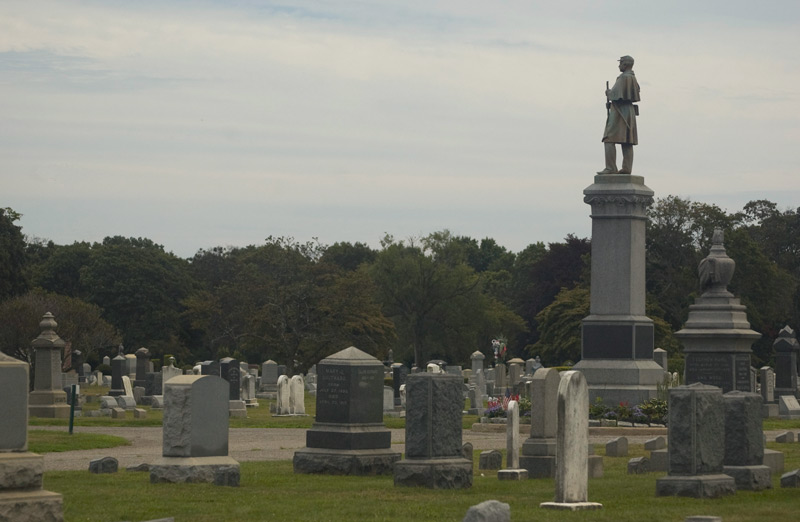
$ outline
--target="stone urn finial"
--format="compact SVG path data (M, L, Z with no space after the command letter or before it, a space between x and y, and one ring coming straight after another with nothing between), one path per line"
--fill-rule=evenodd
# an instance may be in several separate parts
M40 335L31 342L34 348L56 347L61 348L66 344L57 334L55 330L58 326L52 313L46 312L43 316L39 324L41 331Z
M731 293L727 291L727 286L731 281L735 268L735 261L727 256L723 242L724 240L724 234L721 229L715 228L712 238L712 246L708 256L701 261L698 268L701 288L704 296L708 295L712 296L715 294L720 296L731 297Z

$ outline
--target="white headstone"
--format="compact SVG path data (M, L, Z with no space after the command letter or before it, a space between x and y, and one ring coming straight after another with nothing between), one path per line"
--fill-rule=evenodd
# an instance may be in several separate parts
M289 378L285 375L280 375L277 380L277 404L276 411L277 415L287 415L291 414L290 391Z
M133 397L133 390L130 378L127 374L122 376L123 385L125 393L124 395L128 397Z
M596 509L603 506L600 504L588 502L588 417L587 412L589 408L588 386L582 371L566 371L561 376L558 391L558 421L555 502L541 503L540 507L560 509Z
M291 413L297 415L305 415L304 394L304 381L302 376L298 375L293 375L289 381L290 407ZM280 384L282 378L279 377L278 383L279 395L281 387Z
M519 469L519 409L517 401L510 401L507 410L507 468L512 469Z

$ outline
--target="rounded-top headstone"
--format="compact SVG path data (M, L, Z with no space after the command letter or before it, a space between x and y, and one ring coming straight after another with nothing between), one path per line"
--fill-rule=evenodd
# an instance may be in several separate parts
M485 358L484 354L483 353L479 351L476 351L471 354L471 359L475 359L484 360Z

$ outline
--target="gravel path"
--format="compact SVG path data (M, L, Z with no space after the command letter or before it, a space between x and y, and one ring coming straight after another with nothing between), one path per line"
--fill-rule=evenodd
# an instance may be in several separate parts
M162 448L162 429L158 427L126 428L91 427L76 428L76 432L116 435L128 439L132 445L112 448L50 453L44 455L45 471L64 470L87 470L90 460L107 456L112 456L117 458L121 467L133 466L151 461L161 456ZM291 460L295 450L305 447L305 437L306 429L287 429L238 428L229 430L229 455L238 461ZM463 430L463 441L472 443L475 450L504 449L506 445L506 436L504 431L492 432L481 432L470 430ZM601 444L616 436L625 435L631 444L640 444L656 435L633 435L609 431L590 435L590 443ZM392 446L396 451L403 452L405 431L401 429L392 429ZM51 427L37 426L32 429L64 430L64 427ZM773 441L780 431L767 432L767 439Z

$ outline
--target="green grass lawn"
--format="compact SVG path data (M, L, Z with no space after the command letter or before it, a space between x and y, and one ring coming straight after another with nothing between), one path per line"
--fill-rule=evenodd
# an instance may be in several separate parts
M235 489L202 484L149 484L149 474L123 471L113 475L92 475L85 471L47 472L44 488L64 494L66 521L146 520L174 516L176 521L351 520L387 520L460 521L470 506L491 498L511 504L512 520L562 520L682 522L687 515L717 515L727 522L796 520L800 497L799 490L779 488L779 477L773 476L773 489L760 492L742 491L731 497L705 500L655 496L655 481L665 473L626 475L627 458L604 458L605 477L589 481L589 500L605 505L601 511L559 512L540 509L538 503L554 500L554 480L544 479L517 482L497 481L496 472L476 471L472 489L445 491L394 487L392 477L358 477L294 475L290 461L241 463L241 486ZM785 452L787 471L800 466L800 444L774 444L769 447ZM630 457L645 455L641 445L633 445Z
M92 449L110 448L131 444L128 440L122 437L109 435L82 433L74 433L71 435L66 431L32 430L28 430L28 450L34 453L40 453L59 452Z

